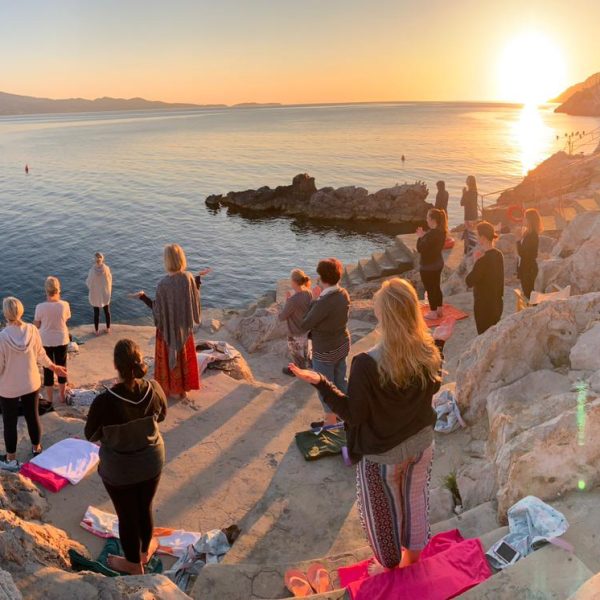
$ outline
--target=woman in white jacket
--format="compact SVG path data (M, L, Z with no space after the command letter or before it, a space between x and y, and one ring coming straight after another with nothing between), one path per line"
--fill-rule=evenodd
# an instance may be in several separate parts
M94 312L94 326L96 335L99 335L99 328L100 308L103 308L106 324L106 332L110 333L111 318L110 311L110 306L112 287L112 275L109 267L104 262L104 255L98 251L95 255L95 264L90 269L86 281L89 292L89 300Z
M38 364L53 371L57 376L66 377L67 373L66 368L54 364L45 352L38 329L33 325L22 321L24 310L22 303L16 298L8 297L3 300L3 313L8 325L0 333L0 401L4 430L4 438L7 455L0 455L0 469L17 470L20 466L16 458L18 410L18 401L21 401L34 456L42 452L41 439L41 428L38 409L38 390L42 387Z

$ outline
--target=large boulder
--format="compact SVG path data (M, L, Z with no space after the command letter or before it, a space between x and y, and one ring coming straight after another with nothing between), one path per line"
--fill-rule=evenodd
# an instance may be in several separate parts
M595 325L581 335L571 350L570 357L571 368L576 371L595 371L600 370L600 323L596 323Z
M23 519L29 519L40 520L45 513L48 507L47 501L30 479L24 477L18 474L0 470L0 509L10 510Z
M494 391L518 380L531 372L546 369L570 369L570 353L581 333L587 330L591 323L600 319L600 293L593 293L545 303L508 316L484 334L477 337L459 359L457 370L457 393L459 405L466 420L472 423L484 416L488 396Z
M428 194L427 186L422 182L398 185L380 190L372 194L362 187L348 186L337 188L328 187L317 190L313 178L306 174L295 175L291 186L280 186L274 189L267 187L239 192L230 192L226 195L213 195L206 198L206 205L212 208L224 206L233 211L273 212L293 216L300 216L321 221L336 220L384 221L394 223L420 223L424 221L428 210L432 205L425 201Z
M225 326L243 346L248 352L252 353L261 350L266 343L276 340L281 340L286 338L288 334L287 323L284 321L279 321L278 316L280 309L277 304L274 304L267 308L262 308L256 309L250 316L236 317L226 322Z
M4 570L0 569L0 600L22 600L23 596L15 584L13 579L10 573Z
M552 256L558 258L567 258L573 254L588 240L595 237L600 237L600 212L590 211L578 215L573 219L563 231L558 241L552 251Z

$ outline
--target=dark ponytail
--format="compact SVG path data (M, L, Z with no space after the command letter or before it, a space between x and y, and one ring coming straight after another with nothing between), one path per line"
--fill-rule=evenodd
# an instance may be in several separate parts
M441 230L447 234L448 232L448 223L447 219L446 212L442 210L434 208L430 208L428 212L429 217L437 223L437 228Z
M139 347L134 341L127 339L122 339L117 342L114 349L114 364L126 387L132 388L135 380L143 378L146 374L148 369L142 358L141 352Z

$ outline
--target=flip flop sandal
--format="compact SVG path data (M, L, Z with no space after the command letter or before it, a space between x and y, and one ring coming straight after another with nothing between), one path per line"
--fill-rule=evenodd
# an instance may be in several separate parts
M286 571L284 578L285 584L289 591L296 597L306 597L312 595L314 591L309 582L306 575L298 569L290 569Z
M314 563L309 566L307 573L307 577L310 584L318 594L334 590L333 589L329 573L322 564Z

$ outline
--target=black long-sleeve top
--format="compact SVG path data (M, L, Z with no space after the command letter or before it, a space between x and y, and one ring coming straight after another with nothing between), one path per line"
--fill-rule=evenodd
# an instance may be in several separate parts
M528 231L519 242L517 240L517 251L520 258L519 265L519 269L526 269L535 266L537 260L539 245L539 236L537 232L533 231Z
M428 231L420 238L418 238L416 248L420 255L420 270L425 271L436 271L443 268L444 262L442 252L445 244L446 236L445 232L441 229L437 227Z
M376 360L369 353L360 353L354 357L351 367L347 394L343 393L323 376L316 386L327 404L345 423L349 453L353 462L358 462L363 455L380 454L387 452L421 431L424 427L433 427L436 421L436 414L432 407L432 397L440 389L440 381L429 381L425 388L417 381L401 388L389 383L382 385Z
M478 221L478 203L477 192L473 190L464 190L461 200L461 204L464 208L464 221Z
M497 302L503 298L504 292L504 262L502 252L495 248L491 248L485 252L483 256L476 261L471 271L466 278L466 283L468 287L473 289L475 303L479 303L483 306L487 305L496 306Z
M442 190L438 190L437 195L436 193L435 208L437 209L445 211L447 214L447 210L449 201L449 192L444 189Z

